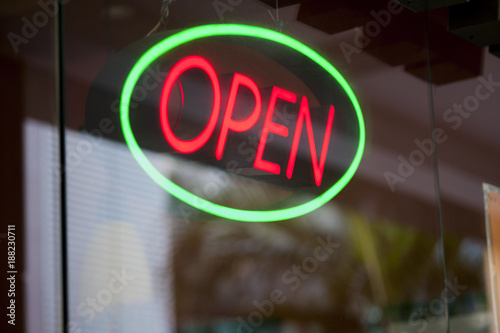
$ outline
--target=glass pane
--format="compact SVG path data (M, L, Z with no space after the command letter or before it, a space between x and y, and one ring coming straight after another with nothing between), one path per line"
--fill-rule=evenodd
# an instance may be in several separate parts
M488 273L491 268L488 263L483 188L484 182L496 185L500 183L498 168L500 162L498 144L500 137L496 126L500 120L498 109L500 95L496 92L500 75L499 59L488 52L483 52L482 61L469 59L470 64L476 62L481 66L477 76L448 84L435 86L435 104L436 126L443 130L443 139L438 144L440 183L442 198L445 252L448 280L457 279L463 290L450 304L451 328L457 332L464 328L468 332L484 332L495 317L489 316L491 296ZM491 332L495 331L492 325Z
M0 4L0 18L3 40L0 46L0 71L2 78L2 150L2 228L0 235L1 252L5 254L2 269L4 273L0 287L2 291L2 332L57 332L61 323L61 280L60 185L59 141L57 105L57 74L55 61L56 47L54 13L47 12L36 2L8 2Z
M69 310L72 327L95 332L418 332L445 332L449 319L453 331L482 332L489 328L484 262L485 244L481 182L497 182L495 171L495 95L498 58L446 30L447 7L427 12L414 12L394 2L374 1L365 3L296 1L260 1L181 1L155 2L72 2L64 6L65 24L66 136L68 195ZM354 100L358 100L366 129L366 141L361 162L352 179L344 176L357 155L363 134ZM481 112L465 116L446 111L457 103L473 109L480 83L484 85ZM224 23L216 28L179 33L199 25ZM258 26L268 30L249 29L225 23ZM330 141L332 151L319 149ZM306 207L306 215L293 207ZM293 39L277 36L276 30Z

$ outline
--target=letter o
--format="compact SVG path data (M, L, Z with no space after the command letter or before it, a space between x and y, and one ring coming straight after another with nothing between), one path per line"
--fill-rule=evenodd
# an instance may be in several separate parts
M138 86L134 89L133 96L133 101L137 102L141 102L145 100L147 96L147 92L143 87L139 86Z
M306 272L310 273L314 272L317 268L318 266L318 262L312 257L308 257L304 259L302 263L302 267ZM307 264L309 263L313 264L311 265Z
M412 151L409 157L409 160L413 166L419 166L423 164L425 160L425 156L424 153L419 150L415 150L413 151ZM415 155L418 156L418 160L416 160Z
M215 128L220 111L221 97L220 86L218 78L214 68L207 60L199 56L189 56L182 59L173 66L165 81L162 91L160 103L160 114L161 126L166 139L175 150L182 153L191 153L201 148L209 139ZM200 135L194 139L185 141L180 139L175 136L169 123L168 116L168 103L173 86L181 74L185 71L192 68L200 68L208 75L212 84L214 96L213 109L207 125Z
M430 302L429 307L431 311L431 313L437 316L443 313L444 311L444 303L442 300L438 299L435 299ZM437 305L437 309L436 307L435 305Z
M469 96L465 98L463 103L466 110L470 112L475 111L478 109L479 105L479 100L474 96Z
M210 183L205 184L204 189L204 194L209 197L211 198L216 196L219 195L220 192L219 187L218 185L212 182L208 182Z
M112 295L110 291L106 289L103 289L97 294L97 298L99 302L103 305L108 305L112 300Z
M381 28L379 24L375 21L371 21L367 23L365 27L365 33L370 37L375 37L379 35L381 30ZM375 29L375 31L371 30L370 27L374 27Z
M33 17L33 22L36 26L40 28L44 26L48 23L48 17L43 11L39 11L35 13ZM39 19L37 18L41 18L41 22Z
M248 317L248 322L249 322L251 326L255 327L260 326L263 322L263 317L261 313L256 311L254 311L250 313ZM253 317L257 317L257 321L255 322Z
M77 153L81 156L85 156L90 154L92 151L93 150L92 145L91 143L85 140L78 142L76 149Z

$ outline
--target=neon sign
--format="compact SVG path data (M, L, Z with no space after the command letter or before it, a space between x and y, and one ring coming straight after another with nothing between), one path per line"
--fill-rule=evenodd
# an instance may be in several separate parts
M198 56L189 56L182 59L173 66L166 80L162 93L160 105L160 116L162 129L166 139L175 150L181 153L191 153L201 148L213 133L219 116L221 104L221 91L219 81L215 70L208 60ZM213 90L214 100L210 118L208 124L199 136L190 140L181 140L175 136L168 119L168 106L171 93L175 83L182 73L190 68L200 68L209 76ZM239 73L235 73L232 82L229 97L221 130L214 157L221 160L229 131L243 132L248 130L255 125L261 112L262 101L260 92L255 82L250 78ZM294 136L286 174L289 180L292 176L304 121L306 121L306 125L314 173L315 182L317 186L321 184L334 115L334 107L330 106L328 119L320 157L320 163L318 164L311 120L307 97L303 96L301 101L297 124ZM277 100L281 99L291 103L296 103L297 98L296 94L274 86L270 99L262 132L260 139L254 164L255 168L275 174L280 174L280 165L263 159L263 155L267 139L270 132L286 137L288 136L288 127L272 122L272 118L274 113ZM233 113L238 90L240 85L246 86L252 92L255 102L255 106L249 117L244 120L235 120L231 118Z
M120 119L124 138L132 154L143 169L155 182L176 198L198 209L223 218L248 222L267 222L294 218L308 213L318 208L330 200L344 188L353 176L361 161L365 143L365 130L363 118L359 104L350 86L335 68L316 52L294 39L280 33L262 28L240 25L209 25L189 29L171 36L161 41L148 50L133 67L125 81L120 100ZM315 64L340 86L354 112L357 125L356 130L358 134L356 151L349 166L336 182L319 195L311 200L292 207L268 210L246 210L224 206L202 198L176 184L158 171L142 151L133 132L130 120L130 105L134 88L142 74L154 61L184 44L213 36L232 36L257 38L279 44L299 53ZM218 160L223 158L229 132L245 132L254 126L263 110L263 99L255 80L246 75L236 72L233 76L225 109L221 111L222 99L220 83L216 70L209 60L197 55L189 55L176 62L171 68L163 86L159 105L161 128L166 141L179 153L188 154L195 152L204 146L213 134L221 112L223 118L214 153L214 157ZM320 146L315 143L308 98L279 87L273 86L268 102L253 167L271 174L284 173L288 179L292 179L302 132L306 132L316 187L321 185L333 126L336 113L343 112L336 105L329 105L323 140ZM169 104L173 88L185 72L192 69L201 70L210 82L213 98L210 116L203 130L195 138L184 140L175 135L169 117ZM286 170L282 170L279 164L263 157L270 133L283 137L289 137L289 128L272 121L277 100L287 103L297 105L299 111L291 145ZM254 100L254 108L245 119L234 119L233 115L241 86L249 90Z

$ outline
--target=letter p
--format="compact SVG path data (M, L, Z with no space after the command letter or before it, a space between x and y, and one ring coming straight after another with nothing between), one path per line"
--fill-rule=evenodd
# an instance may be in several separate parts
M246 76L238 73L235 73L233 78L226 109L216 150L216 157L219 161L222 157L229 130L237 132L243 132L251 128L257 121L261 111L261 95L255 82ZM246 119L238 121L231 118L234 110L237 93L240 85L246 86L253 93L255 100L255 106L250 116Z

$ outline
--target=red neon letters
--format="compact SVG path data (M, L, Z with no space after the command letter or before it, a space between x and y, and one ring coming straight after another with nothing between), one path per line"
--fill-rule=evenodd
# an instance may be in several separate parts
M322 148L319 165L318 166L316 148L314 141L312 126L307 98L304 96L302 99L294 137L293 141L286 175L290 179L292 175L298 148L304 119L305 119L313 167L315 182L318 187L321 183L330 138L334 115L334 107L330 106L329 114L324 138Z
M279 165L268 161L262 160L264 150L269 133L270 132L286 137L288 136L288 129L284 126L272 122L272 119L277 100L279 98L292 103L296 103L296 95L292 93L274 86L273 88L261 136L257 150L254 166L255 168L275 174L280 174L280 167Z
M219 81L215 70L207 60L198 56L189 56L182 59L174 65L166 79L162 92L160 103L160 116L161 126L166 139L175 150L182 153L191 153L197 151L209 140L215 129L221 106L221 91ZM208 76L211 82L214 96L212 112L209 121L202 133L192 140L183 141L175 136L168 119L168 105L171 92L175 83L183 73L192 68L198 68L203 70ZM222 158L229 131L238 132L245 132L254 126L260 115L262 107L262 100L260 92L255 82L248 77L236 72L233 77L226 108L215 152L215 157L220 160ZM286 172L287 179L292 177L304 121L305 122L312 162L315 182L317 186L321 184L331 133L335 110L333 106L330 106L319 162L317 154L308 102L307 98L303 95L301 103ZM278 99L280 99L293 104L297 102L297 96L293 93L277 87L273 87L254 163L254 168L280 175L281 170L279 165L270 161L262 160L269 132L285 137L289 134L288 127L272 122L275 107ZM253 94L255 101L255 106L250 116L243 120L234 120L232 117L240 85L248 88Z
M237 132L242 132L250 129L257 121L261 111L261 96L257 86L254 81L247 77L238 73L235 73L233 79L231 87L226 110L216 150L216 158L220 160L222 157L227 137L228 131L231 130ZM230 118L233 113L238 89L241 84L249 88L255 97L255 107L251 115L247 119L240 121L236 121Z
M176 151L183 153L191 153L199 149L208 141L214 130L216 125L220 110L221 96L219 81L216 72L210 63L204 58L197 56L189 56L181 60L174 65L166 79L162 92L160 102L160 119L163 132L167 140ZM192 140L184 141L179 139L174 135L168 119L168 105L170 94L175 83L181 74L185 71L192 68L199 68L206 72L210 79L213 87L214 97L213 107L210 119L206 127L200 135Z

